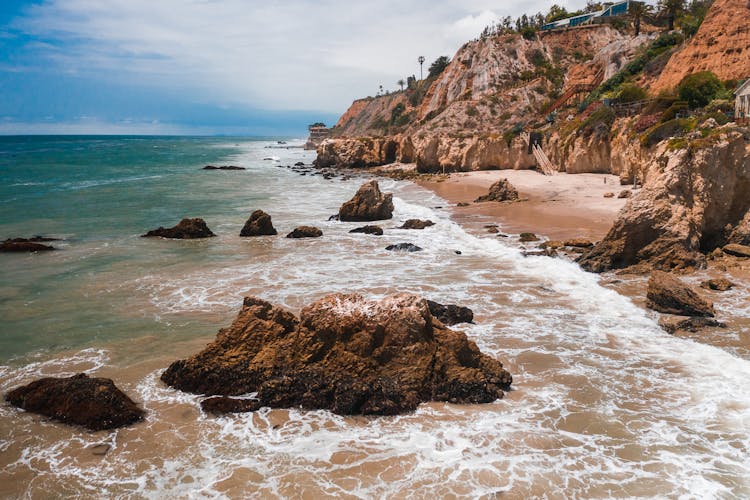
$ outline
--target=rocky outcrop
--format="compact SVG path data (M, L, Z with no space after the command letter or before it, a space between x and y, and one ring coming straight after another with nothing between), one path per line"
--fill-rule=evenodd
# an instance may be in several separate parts
M224 396L216 396L205 399L200 403L201 407L204 412L216 415L222 415L232 413L244 413L256 411L262 407L260 401L254 399L240 398L232 398Z
M462 333L450 330L432 316L425 300L411 295L395 295L379 301L370 301L358 295L335 294L324 298L303 309L299 317L258 298L246 298L238 317L230 327L220 330L215 341L204 350L188 359L174 362L162 375L162 381L177 389L198 394L231 396L257 392L258 405L282 408L327 409L340 414L390 415L414 410L420 402L443 401L464 404L490 402L502 397L512 382L511 376L499 362L485 355ZM215 404L223 409L235 405L243 409L252 404L218 400Z
M55 250L55 247L41 243L42 242L57 241L53 238L34 237L29 239L23 238L19 238L7 239L0 243L0 252L13 253L30 253L42 251L48 251Z
M475 203L488 202L493 201L493 202L516 201L519 199L519 194L515 187L505 178L492 184L487 195L480 196L475 201Z
M141 237L160 237L172 239L196 239L214 237L215 235L207 226L204 220L200 218L184 218L177 225L171 228L160 227L145 234Z
M654 271L649 280L647 294L647 307L660 312L677 315L688 316L713 317L715 312L712 304L702 297L690 287L669 273Z
M387 251L406 252L416 252L424 250L420 247L411 243L405 242L400 243L387 246L386 249Z
M400 229L408 229L421 230L432 226L436 224L430 220L408 219L402 225L397 228Z
M360 233L374 235L379 236L383 235L383 231L382 227L375 225L367 225L365 226L356 228L349 231L349 233Z
M470 308L453 304L444 305L434 301L427 300L427 304L430 312L434 317L438 319L443 323L450 326L461 323L473 323L473 312Z
M726 324L713 318L703 317L693 317L664 315L659 320L659 326L670 334L675 334L679 332L690 332L694 333L708 327L727 328Z
M579 261L585 269L597 272L623 268L639 264L635 270L661 269L691 270L705 265L705 253L725 245L736 227L746 218L750 207L750 145L742 134L728 128L707 147L688 146L677 150L666 141L651 149L651 160L644 166L645 184L627 203L607 235L592 249L583 255Z
M5 399L12 405L30 412L43 415L67 424L79 425L93 431L112 429L129 425L142 420L145 413L130 398L116 387L112 380L104 378L91 378L82 373L68 378L43 378L13 390L6 394Z
M723 252L729 255L742 258L750 258L750 246L732 243L727 245L722 248Z
M246 170L246 168L244 167L236 166L232 165L224 166L218 166L208 165L204 167L203 166L203 170L216 170L231 171Z
M723 81L744 79L750 76L750 29L747 22L750 17L750 4L745 0L716 0L710 8L697 34L678 52L672 56L657 80L649 89L654 96L662 91L674 88L685 76L702 71L712 71Z
M339 220L346 221L364 222L391 219L393 210L392 194L388 193L381 193L377 180L371 180L361 186L353 198L342 205L339 211Z
M314 238L321 237L323 234L319 228L310 226L299 226L289 233L286 237L295 239L304 238Z
M276 235L277 231L273 226L271 216L261 210L257 210L252 213L250 217L246 222L240 233L240 237L250 237L259 236Z
M401 139L397 137L386 138L380 137L362 137L350 139L328 139L322 142L317 149L317 157L313 165L319 168L335 167L340 168L361 168L381 166L400 161L409 162L413 159L400 154L401 144Z

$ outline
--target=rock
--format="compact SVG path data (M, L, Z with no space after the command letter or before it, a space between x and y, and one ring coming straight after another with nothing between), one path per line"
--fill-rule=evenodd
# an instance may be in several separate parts
M386 250L391 251L396 251L415 252L424 250L420 247L411 243L400 243L393 245L386 246Z
M720 278L722 279L712 279L702 282L700 286L705 289L708 289L716 291L727 291L731 289L735 284L726 279Z
M339 216L338 214L334 214L334 215L329 216L328 221L339 221Z
M711 317L715 316L713 305L684 283L670 274L659 271L654 271L649 280L647 294L647 307L660 312L671 314L687 316L700 316Z
M614 198L615 194L612 192L607 192L602 196L605 198Z
M106 443L103 443L95 445L86 448L92 451L92 455L99 456L104 456L108 453L112 446Z
M248 399L232 398L224 396L215 396L203 400L200 404L203 411L209 413L216 415L221 415L231 413L243 413L256 411L261 408L260 401L253 399Z
M464 202L460 202L455 205L458 207L466 207L470 206L470 203Z
M296 228L285 237L290 238L315 238L320 237L323 235L322 231L318 228L310 226L301 226Z
M540 244L539 247L543 249L559 249L565 246L565 243L561 241L555 240L550 240Z
M467 307L452 304L444 305L427 299L427 305L432 316L449 326L461 323L473 323L473 311Z
M379 236L383 235L383 230L380 226L374 225L367 225L365 226L356 228L349 231L349 233L361 233L375 235Z
M397 229L410 229L421 230L428 227L435 225L435 223L430 220L410 219L402 223L404 224Z
M462 251L458 250L454 250L454 253L457 255L462 255Z
M497 202L510 201L515 201L519 199L519 194L515 187L505 178L498 181L492 184L487 195L480 196L475 201L475 203L493 201Z
M246 170L246 168L244 167L236 166L232 165L226 166L218 166L208 165L204 167L203 166L203 170L230 170L234 171L239 170Z
M342 205L339 212L339 217L341 221L371 221L391 219L393 210L392 194L388 193L384 194L380 192L378 183L375 179L362 185L353 198Z
M250 217L246 222L240 233L240 237L268 236L277 234L277 230L273 226L271 216L261 210L257 210L252 213Z
M494 234L498 234L499 232L499 228L497 227L491 227L487 228L487 233Z
M713 118L709 118L703 122L699 127L701 129L710 129L717 128L719 125L717 121Z
M82 373L66 378L43 378L13 390L6 394L5 398L9 403L26 411L43 415L67 424L79 425L93 431L112 429L129 425L142 420L144 413L130 398L116 387L112 380L103 378L91 378Z
M49 238L35 237L30 239L22 238L7 239L0 244L0 252L15 253L49 251L55 250L55 247L39 243L41 241L55 241L55 239Z
M625 199L633 197L632 196L632 191L630 190L623 190L618 194L617 198L621 199Z
M301 167L299 166L304 166L305 164L305 163L301 161L294 163L294 166Z
M727 325L712 318L700 317L672 316L662 316L659 320L659 326L670 334L674 334L679 331L686 331L695 333L701 329L708 327L713 327L726 328Z
M527 242L538 241L539 239L534 233L530 233L526 232L525 233L521 233L519 237L521 242Z
M160 237L174 239L195 239L213 237L215 236L207 226L204 220L200 218L184 218L176 226L169 228L159 227L158 229L150 231L141 237Z
M574 238L576 239L565 240L564 245L569 247L586 248L590 248L594 246L594 243L589 240L581 238Z
M452 331L434 319L425 300L406 294L392 296L379 301L369 301L358 295L333 294L303 309L299 317L260 299L247 297L238 316L230 327L219 331L215 341L204 350L188 359L175 361L160 377L170 387L197 394L233 396L255 392L260 406L280 408L326 409L339 414L391 415L414 410L420 402L443 401L459 404L486 403L501 398L512 382L512 377L499 362L482 353L463 333ZM222 409L240 403L216 402Z
M750 256L750 246L743 245L731 243L723 247L723 252L729 255L746 258Z

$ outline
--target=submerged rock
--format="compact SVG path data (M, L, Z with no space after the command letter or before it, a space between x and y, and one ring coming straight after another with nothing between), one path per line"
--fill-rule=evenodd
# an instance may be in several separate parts
M53 238L46 238L37 236L29 239L23 238L18 238L8 239L0 243L0 252L15 253L49 251L56 250L53 246L40 243L41 242L57 241Z
M243 413L256 411L261 408L260 402L254 399L234 398L223 396L216 396L203 400L200 404L203 411L207 413L211 413L217 415L221 415L231 413Z
M704 281L700 285L702 288L717 291L727 291L733 288L734 284L728 280L723 278L718 279L712 279Z
M237 170L246 170L246 168L244 167L236 166L232 165L224 166L218 166L208 165L204 167L203 166L203 170L228 170L232 171Z
M282 408L327 409L340 414L390 415L414 410L420 402L444 401L462 404L490 402L502 397L512 382L512 377L498 361L483 354L463 333L452 331L434 319L425 300L406 294L391 296L379 301L370 301L358 295L335 294L326 297L303 309L299 317L260 299L247 297L238 316L230 327L219 331L216 340L204 350L188 359L174 362L162 375L162 381L177 389L198 394L232 396L257 392L258 405ZM222 410L236 405L243 411L255 404L219 399L205 405Z
M505 178L492 184L487 195L480 196L474 201L477 203L493 201L497 202L510 201L516 201L520 198L517 189Z
M420 247L411 243L405 242L387 246L385 250L392 251L397 251L414 252L420 251L424 250Z
M579 248L590 248L594 246L594 243L589 240L581 238L576 238L572 239L564 241L564 246Z
M172 239L196 239L214 237L215 235L207 226L204 220L200 218L183 218L176 226L169 228L159 227L158 229L150 231L141 237L160 237Z
M539 241L539 239L534 233L524 232L519 235L519 238L521 242L526 242Z
M430 220L410 219L402 223L404 224L398 228L401 229L414 229L419 230L435 225L435 223Z
M431 314L440 321L449 326L461 323L473 323L473 311L467 307L460 306L452 304L444 305L427 299L427 303Z
M671 316L662 316L659 321L659 326L669 334L674 334L680 331L685 331L694 333L699 331L704 328L711 327L726 328L726 324L713 318L701 317Z
M240 233L240 237L268 236L277 234L277 230L273 227L272 223L271 216L261 210L257 210L252 213L250 217L246 222Z
M43 415L67 424L79 425L93 431L112 429L125 426L142 420L144 413L130 398L116 387L112 380L104 378L91 378L82 373L68 378L43 378L9 392L5 398L9 403L26 411Z
M392 194L388 193L381 193L377 180L371 180L361 186L353 198L342 205L339 212L339 217L341 221L350 221L361 222L391 219L393 210Z
M349 231L349 233L361 233L375 235L379 236L383 235L383 231L382 227L375 225L367 225L365 226L356 228Z
M702 297L690 287L672 275L661 271L654 271L649 280L647 294L647 307L654 310L665 313L686 316L698 316L713 317L715 312L712 304Z
M296 228L285 237L290 238L314 238L321 237L323 234L319 228L310 226L300 226Z

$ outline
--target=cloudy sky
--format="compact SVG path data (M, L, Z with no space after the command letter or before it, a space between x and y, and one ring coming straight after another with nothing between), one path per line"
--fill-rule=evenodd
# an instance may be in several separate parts
M424 55L428 63L441 55L452 56L461 44L477 36L482 28L498 17L546 11L553 2L548 0L495 1L393 0L368 1L347 0L0 0L0 133L124 133L302 135L308 122L317 121L334 122L355 98L376 94L379 85L394 90L398 79L420 72L416 57ZM585 4L584 0L557 1L571 9Z

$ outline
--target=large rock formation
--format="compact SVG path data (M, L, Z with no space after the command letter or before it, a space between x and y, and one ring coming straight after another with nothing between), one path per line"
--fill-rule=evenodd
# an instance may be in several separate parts
M130 398L116 387L112 380L103 378L91 378L82 373L68 378L43 378L11 391L4 398L11 404L32 413L37 413L67 424L79 425L94 431L123 427L142 420L144 413Z
M295 239L306 238L314 238L321 237L323 234L319 228L311 226L300 226L296 228L285 237Z
M200 218L184 218L177 225L171 228L160 227L156 230L152 230L141 237L160 237L172 239L198 239L216 236L207 226L204 220Z
M381 193L377 180L371 180L361 186L353 198L342 205L339 211L339 219L342 221L354 221L358 222L391 219L393 210L392 194L388 193Z
M647 294L647 307L660 312L677 315L688 316L713 317L715 313L713 305L691 288L675 277L668 273L654 270L649 280Z
M702 71L710 71L716 74L720 80L738 80L750 77L750 30L747 23L750 18L750 5L747 0L716 0L710 8L698 32L683 49L673 55L650 90L655 95L662 91L674 88L687 75Z
M715 136L712 144L702 147L690 145L676 150L667 140L651 150L651 160L645 165L646 181L643 188L631 198L606 236L592 249L581 257L580 262L585 269L598 272L644 264L639 270L654 268L665 270L676 269L691 270L705 265L704 254L726 244L732 236L736 227L747 217L750 206L750 145L743 134L728 128L721 135Z
M257 210L252 213L250 217L246 222L240 233L240 237L249 237L271 235L276 235L277 232L272 223L271 216L261 210Z
M501 398L512 382L511 376L499 362L485 355L462 333L450 330L432 316L425 300L409 295L395 295L379 301L369 301L358 295L335 294L324 298L303 309L298 320L293 314L257 298L246 298L238 317L230 327L220 330L215 341L204 350L188 359L174 362L160 377L165 383L180 390L199 394L231 396L257 392L258 405L219 400L211 403L212 411L222 412L235 407L243 411L260 405L283 408L328 409L340 414L367 414L388 415L414 410L421 401L446 401L456 403L485 403Z
M475 201L475 203L488 202L492 201L496 202L513 201L517 201L519 197L518 191L516 189L505 177L492 184L487 195L480 196Z

